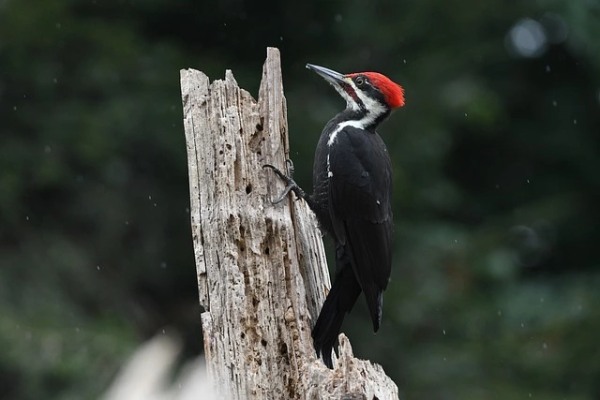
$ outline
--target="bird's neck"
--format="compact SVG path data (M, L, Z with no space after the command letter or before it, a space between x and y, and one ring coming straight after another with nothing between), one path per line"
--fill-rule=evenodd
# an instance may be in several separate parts
M343 124L347 126L353 126L353 127L368 131L374 131L380 123L384 121L390 115L390 110L385 108L380 108L376 110L369 110L361 108L347 108L335 116L331 121L336 125Z
M387 110L379 115L367 112L362 109L346 109L338 114L328 122L322 134L327 136L327 145L330 147L336 143L337 136L344 128L352 127L370 133L375 133L377 126L389 115L390 111Z

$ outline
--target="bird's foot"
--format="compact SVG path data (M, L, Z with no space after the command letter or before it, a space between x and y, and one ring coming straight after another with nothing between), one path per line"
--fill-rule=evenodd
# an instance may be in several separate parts
M305 193L296 183L293 179L294 169L293 162L289 159L287 159L286 162L288 166L289 175L287 175L271 164L267 164L263 165L263 168L269 168L284 182L286 186L284 190L280 196L276 199L272 201L273 204L277 204L284 200L290 191L293 191L298 197L303 198L305 197Z

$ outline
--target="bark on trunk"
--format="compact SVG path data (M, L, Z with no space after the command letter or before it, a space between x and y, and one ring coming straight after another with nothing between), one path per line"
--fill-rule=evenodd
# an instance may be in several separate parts
M276 206L269 202L281 192L283 184L271 173L261 167L267 162L283 169L289 153L286 104L283 92L279 51L269 47L264 66L258 101L238 86L231 71L226 71L225 80L212 81L202 72L190 69L180 71L190 184L191 221L198 281L205 354L209 374L224 399L393 399L397 398L397 387L384 373L380 366L354 358L348 338L340 335L340 356L333 371L329 370L315 356L310 332L330 285L329 276L321 236L315 217L303 201L295 201L292 196Z

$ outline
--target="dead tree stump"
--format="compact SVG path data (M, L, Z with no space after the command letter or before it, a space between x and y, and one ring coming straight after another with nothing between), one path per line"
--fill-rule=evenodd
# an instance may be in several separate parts
M261 166L268 163L284 168L289 151L286 104L283 92L279 51L269 47L264 66L258 101L238 86L231 71L226 71L225 79L212 82L201 71L181 70L181 82L190 184L191 222L198 281L205 355L209 375L224 399L394 399L398 397L396 385L385 375L381 367L353 357L350 343L344 335L340 336L340 356L332 372L315 355L310 332L330 285L329 276L321 236L315 217L304 202L289 199L275 206L269 201L283 190L283 183Z

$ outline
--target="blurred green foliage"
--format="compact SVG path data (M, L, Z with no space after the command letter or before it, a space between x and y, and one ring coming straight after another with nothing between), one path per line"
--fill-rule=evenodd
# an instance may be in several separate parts
M345 72L373 69L388 74L406 88L407 105L380 128L393 156L395 172L396 257L380 334L372 336L362 303L344 324L358 355L382 364L399 386L403 399L597 399L600 394L600 289L599 259L596 248L600 233L600 3L596 1L543 0L508 3L499 0L477 1L365 2L360 1L292 2L228 0L218 2L150 1L0 0L0 348L0 397L4 399L77 399L98 397L137 344L164 328L184 336L187 356L201 352L199 317L189 222L187 172L178 76L180 68L197 67L217 79L230 67L241 85L256 93L266 45L281 48L293 151L299 181L309 188L312 153L323 124L344 105L326 85L303 68L307 61Z

